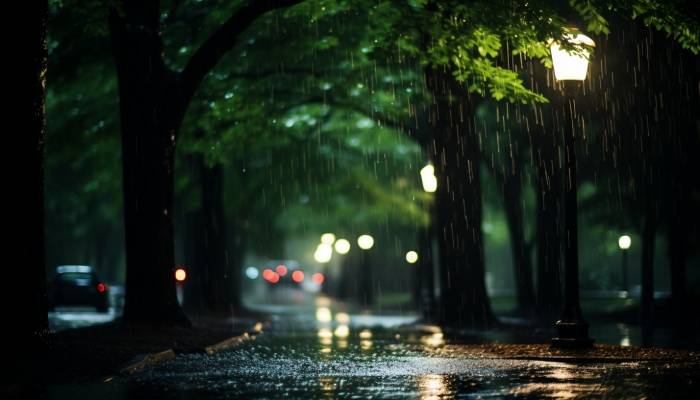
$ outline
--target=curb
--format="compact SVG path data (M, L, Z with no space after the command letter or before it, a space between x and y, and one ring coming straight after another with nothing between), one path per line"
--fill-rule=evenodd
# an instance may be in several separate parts
M163 351L155 353L147 353L138 361L127 365L119 370L116 375L110 375L101 379L103 383L108 383L114 379L118 375L132 374L142 370L147 366L175 359L176 355L173 349L168 349Z
M168 349L163 351L155 353L151 353L147 354L140 360L134 363L128 365L119 370L119 374L131 374L137 372L141 370L147 366L155 364L174 359L176 355L173 349Z
M204 350L210 356L222 351L238 346L248 341L254 340L256 336L250 335L247 331L241 335L232 337L224 340L215 344L205 347Z

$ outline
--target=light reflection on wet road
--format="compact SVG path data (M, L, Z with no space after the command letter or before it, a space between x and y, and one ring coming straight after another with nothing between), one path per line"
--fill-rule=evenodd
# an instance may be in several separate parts
M179 355L175 360L151 367L132 376L118 378L107 384L84 385L79 387L52 387L49 398L154 399L158 398L179 399L296 398L385 399L512 398L602 398L692 398L700 387L700 373L695 365L640 362L578 364L531 360L479 358L457 345L445 346L441 331L428 329L420 336L397 336L395 331L378 324L382 317L355 316L318 305L315 313L307 313L300 319L292 314L277 320L267 332L235 349L211 356L200 354Z

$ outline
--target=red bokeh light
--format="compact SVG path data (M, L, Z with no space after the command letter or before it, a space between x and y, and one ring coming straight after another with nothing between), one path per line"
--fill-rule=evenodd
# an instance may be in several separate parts
M107 290L107 286L103 283L98 283L96 288L99 293L102 293L106 291Z
M266 281L270 281L271 280L273 276L277 275L275 272L268 268L264 270L262 275L263 277Z
M281 264L276 267L276 271L279 276L284 276L287 274L288 270L286 266L282 264Z
M277 273L273 272L273 274L269 280L269 282L273 284L277 283L280 279L279 275Z
M304 275L303 271L299 270L297 270L292 273L292 280L297 283L299 283L303 281L304 279Z
M312 281L315 283L320 285L321 284L324 282L325 278L323 274L319 272L312 274Z

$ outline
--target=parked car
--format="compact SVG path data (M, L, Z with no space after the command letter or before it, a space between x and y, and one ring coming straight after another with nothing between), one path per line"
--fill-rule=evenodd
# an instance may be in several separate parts
M95 307L98 312L107 312L109 308L109 295L107 285L99 279L94 271L90 266L80 265L63 265L57 267L55 275L49 284L48 291L48 306L50 311L54 311L57 306L90 306Z

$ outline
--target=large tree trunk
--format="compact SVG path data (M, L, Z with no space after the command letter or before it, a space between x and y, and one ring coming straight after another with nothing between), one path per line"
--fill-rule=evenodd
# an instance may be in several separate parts
M110 17L110 29L119 85L123 170L124 206L127 272L124 320L128 322L145 322L153 324L190 324L177 302L172 272L174 268L172 205L175 140L185 109L179 102L178 83L176 77L163 63L161 58L162 44L159 32L159 11L156 3L128 2L124 11L126 17L120 17L115 10Z
M561 231L560 227L561 215L562 181L557 154L558 141L545 122L541 132L535 134L536 146L537 193L536 218L537 260L537 307L538 315L544 324L548 325L556 321L561 310Z
M427 86L433 97L430 107L430 121L432 126L436 152L435 172L439 184L436 193L437 225L441 265L441 282L442 324L455 327L478 327L489 326L495 321L485 286L485 269L482 227L482 199L479 162L480 158L479 140L473 123L472 106L464 88L459 87L448 70L428 69L426 73Z
M653 316L652 313L654 299L653 295L654 291L654 273L653 271L654 261L655 239L657 226L656 205L651 198L653 193L648 191L646 195L645 206L645 218L642 239L641 295L641 322L645 325L651 325ZM646 190L654 190L652 187Z
M519 160L515 160L516 170L505 174L503 186L503 196L506 219L509 231L511 246L517 302L517 312L522 315L532 315L535 302L535 297L533 285L532 266L530 251L530 247L526 241L524 229L524 216L522 200L522 177L518 169L520 165Z
M21 89L8 94L11 100L7 105L7 126L12 128L12 134L5 135L7 153L13 152L11 169L6 175L8 179L4 198L9 201L6 210L10 220L4 224L8 237L6 245L9 252L6 258L18 261L3 270L3 287L0 293L4 321L7 327L4 331L11 356L20 355L19 361L29 361L29 356L40 355L44 347L44 340L48 330L44 246L44 154L45 92L47 59L46 40L47 2L43 0L18 7L16 39L17 49L10 49L7 63L10 69L5 75L11 82L5 86ZM8 378L20 371L11 369ZM9 363L14 366L16 360L11 357Z
M239 271L234 271L230 259L230 255L227 248L227 239L224 212L223 193L223 169L221 165L211 167L201 164L200 169L201 199L201 216L203 223L202 239L203 243L203 265L199 266L204 274L205 288L204 292L209 311L231 311L233 297L234 285L238 280Z

